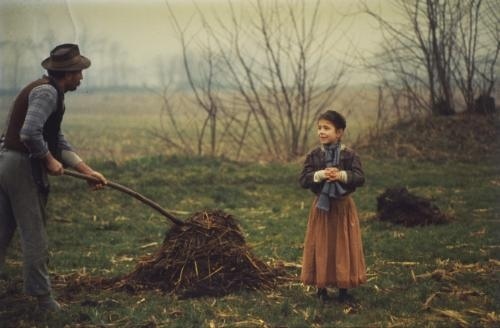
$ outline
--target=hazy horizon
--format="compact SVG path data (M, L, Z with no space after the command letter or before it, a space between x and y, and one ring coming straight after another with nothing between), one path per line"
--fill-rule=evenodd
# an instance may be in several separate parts
M15 74L8 70L14 60L23 70L44 72L38 64L48 55L51 48L57 44L69 42L80 44L82 53L92 60L92 70L86 72L90 82L102 78L96 73L108 70L126 70L121 79L131 80L134 85L159 83L158 66L177 66L181 52L178 36L174 30L170 13L164 0L133 1L86 1L78 0L56 1L22 1L0 0L0 43L11 49L0 48L0 70L4 76L3 84L7 84L12 79L27 79L30 74L19 71ZM358 1L335 0L322 2L323 19L339 20L338 33L343 36L334 50L340 61L342 56L352 56L353 52L364 53L375 50L380 40L380 34L374 22L355 14ZM195 35L203 31L199 21L195 19L196 7L208 17L216 14L222 19L229 19L228 1L222 0L168 1L175 16L183 27L189 26L189 35ZM352 69L349 79L353 82L366 82L367 77L358 66ZM249 2L233 1L243 20L248 9L242 8ZM379 7L381 2L377 0L370 3ZM12 51L14 45L20 49ZM17 81L18 85L27 81ZM263 1L264 5L270 1Z

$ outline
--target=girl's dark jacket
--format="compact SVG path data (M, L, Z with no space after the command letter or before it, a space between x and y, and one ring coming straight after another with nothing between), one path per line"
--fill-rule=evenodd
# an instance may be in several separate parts
M352 150L342 145L340 156L339 170L345 170L347 174L347 183L338 182L347 190L348 194L352 193L358 187L362 186L365 181L364 174L359 156ZM306 157L302 171L300 175L299 182L302 187L310 190L317 195L320 193L325 182L325 180L318 183L314 182L314 174L315 172L326 168L325 158L325 154L321 146L312 150Z

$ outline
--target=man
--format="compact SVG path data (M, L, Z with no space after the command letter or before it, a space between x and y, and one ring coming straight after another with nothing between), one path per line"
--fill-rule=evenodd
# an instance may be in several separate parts
M17 226L19 232L23 255L23 275L25 292L37 298L40 311L58 311L61 305L52 296L48 270L48 243L45 225L46 221L45 207L49 190L47 174L58 176L62 175L64 171L63 165L71 167L84 174L97 178L100 183L89 183L93 189L101 189L106 183L104 176L87 165L73 150L62 134L61 125L65 109L64 94L68 91L76 90L82 79L82 70L90 67L91 61L80 54L78 46L74 44L62 44L52 50L49 57L42 61L41 65L47 70L48 74L26 86L18 95L13 104L0 145L0 273L4 265L6 251Z

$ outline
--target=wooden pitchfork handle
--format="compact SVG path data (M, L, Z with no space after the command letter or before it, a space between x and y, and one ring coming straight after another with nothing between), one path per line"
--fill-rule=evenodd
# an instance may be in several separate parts
M186 223L179 219L169 213L159 205L153 201L145 197L137 192L117 183L112 182L108 180L106 186L117 190L127 194L135 198L151 207L156 210L175 224L178 225L183 225ZM72 171L68 170L64 170L64 174L70 176L81 179L93 182L100 182L100 180L94 177Z

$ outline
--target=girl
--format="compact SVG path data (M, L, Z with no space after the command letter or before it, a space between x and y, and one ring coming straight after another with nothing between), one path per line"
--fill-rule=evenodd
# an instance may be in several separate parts
M346 119L336 111L328 110L318 118L318 137L321 145L310 152L305 159L304 166L299 179L302 187L310 189L316 195L310 210L304 244L303 261L301 280L305 285L315 285L317 289L317 296L323 301L330 299L326 287L339 287L339 301L344 302L352 299L346 289L358 286L366 281L366 271L358 217L355 204L350 195L358 187L363 185L365 181L360 159L356 153L341 143L341 139L346 127Z

